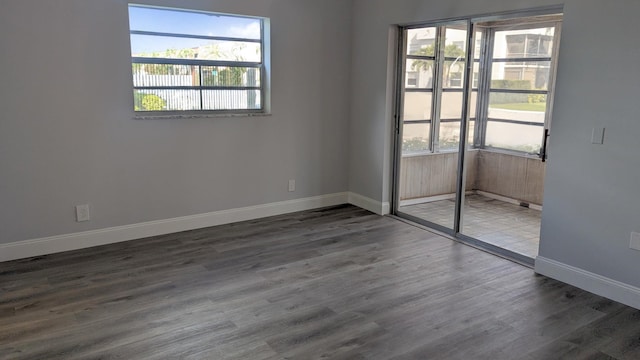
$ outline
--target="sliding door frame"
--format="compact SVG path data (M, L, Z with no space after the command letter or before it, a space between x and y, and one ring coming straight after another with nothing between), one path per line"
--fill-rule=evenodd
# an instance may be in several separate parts
M428 227L450 236L454 239L530 267L534 266L534 258L493 245L461 233L466 182L466 155L469 144L468 138L471 106L470 101L473 90L473 71L475 62L476 24L485 22L563 13L563 6L552 6L520 11L512 11L493 14L447 19L445 20L398 26L397 64L394 112L394 133L392 194L391 203L392 214ZM416 28L434 27L438 29L437 41L444 41L440 28L449 25L458 25L466 22L467 29L465 65L464 71L462 114L460 124L460 136L456 182L454 222L452 229L425 220L400 211L400 176L402 156L403 120L407 45L407 30ZM480 100L481 86L490 86L483 69L486 65L487 49L493 47L488 42L493 41L492 37L486 37L487 31L483 30L479 70L480 77L478 90L478 100ZM475 115L474 144L485 136L483 126L479 126L483 120L481 114L487 110L484 102L478 101ZM436 126L439 122L439 109L432 105L432 115L430 131L430 144L434 144L433 136L437 134ZM442 87L435 82L442 81L442 76L434 76L432 104L440 104L435 99L438 94L442 95ZM438 54L434 63L438 75L442 75L439 63L444 62L443 54ZM554 45L555 59L557 59L558 41ZM545 128L549 127L549 119L545 120ZM547 97L548 104L553 101L552 97ZM557 68L557 61L553 61L552 66ZM550 80L550 86L555 86L555 81ZM552 71L554 78L556 71Z

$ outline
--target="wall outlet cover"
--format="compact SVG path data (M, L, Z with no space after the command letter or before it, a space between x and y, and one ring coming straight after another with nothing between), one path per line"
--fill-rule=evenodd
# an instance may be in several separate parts
M76 221L79 222L89 221L90 219L90 213L89 206L88 204L84 204L82 205L78 205L75 207L76 213Z

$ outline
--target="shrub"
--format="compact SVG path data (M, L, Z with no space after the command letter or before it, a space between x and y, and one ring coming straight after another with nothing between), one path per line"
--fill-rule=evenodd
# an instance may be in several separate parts
M135 111L157 111L166 109L166 101L159 96L154 94L147 94L139 92L134 92L134 105Z

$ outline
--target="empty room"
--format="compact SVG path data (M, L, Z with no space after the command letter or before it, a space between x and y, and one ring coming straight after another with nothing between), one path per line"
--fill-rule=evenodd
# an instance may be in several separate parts
M640 359L640 113L634 99L640 91L639 50L633 30L640 3L624 0L187 0L6 0L0 15L0 359Z

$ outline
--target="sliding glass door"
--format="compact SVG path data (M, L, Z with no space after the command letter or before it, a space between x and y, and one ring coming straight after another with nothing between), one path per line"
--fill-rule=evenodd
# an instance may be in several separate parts
M441 230L453 232L456 216L456 197L461 127L465 93L464 89L467 57L467 22L436 26L408 28L404 31L403 74L401 101L402 105L401 118L401 179L399 212L405 213L409 217L418 218Z
M551 117L552 96L561 20L560 14L485 20L470 20L423 26L412 26L403 29L400 56L398 104L398 131L394 213L494 251L502 249L519 260L530 263L537 254L547 142Z

